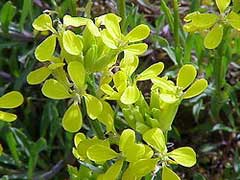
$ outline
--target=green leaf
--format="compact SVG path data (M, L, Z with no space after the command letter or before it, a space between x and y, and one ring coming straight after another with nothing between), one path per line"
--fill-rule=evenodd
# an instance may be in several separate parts
M21 93L16 91L11 91L0 97L0 108L15 108L21 105L22 104L24 99Z
M158 76L163 70L164 68L164 64L161 62L157 63L156 63L152 65L145 70L140 74L139 75L137 78L138 81L142 81L146 80L151 79Z
M93 72L93 68L96 60L97 58L97 54L98 46L95 44L91 46L87 51L85 56L84 57L84 66L86 69L86 71L91 72Z
M16 13L16 8L12 3L11 1L8 1L2 6L0 16L0 20L2 28L2 29L4 32L8 32L8 28L12 20Z
M75 133L74 140L74 144L76 148L80 142L84 140L86 140L86 138L85 134L81 133L77 133L76 135Z
M96 144L88 148L87 153L88 158L93 161L98 162L105 162L105 161L113 159L117 157L118 155L118 153L117 153L110 148L102 145Z
M164 77L163 78L157 77L152 79L151 79L155 86L156 86L164 90L172 92L176 92L177 89L175 88L177 88L172 81L168 80Z
M200 80L196 80L187 90L183 96L184 99L188 99L196 96L200 94L207 88L208 84L207 80L203 79L198 79Z
M151 146L156 150L159 152L166 152L167 150L165 142L165 138L162 131L160 130L162 129L157 128L153 128L147 131L143 134L143 138L146 143Z
M49 65L48 68L48 69L53 70L55 70L59 68L64 66L66 64L64 63L53 63Z
M72 17L69 15L65 15L63 18L63 24L66 26L70 26L77 27L87 25L87 22L91 20L86 18L80 17Z
M123 153L126 158L126 161L131 162L135 162L140 159L143 158L143 157L145 153L145 146L143 144L139 144L127 142L127 143L124 149Z
M195 11L193 12L188 14L184 17L184 21L187 22L191 22L194 17L195 16L201 13L199 11Z
M161 93L159 96L159 97L162 101L167 103L170 104L177 103L175 102L179 101L179 96L178 98L175 94L171 94Z
M222 40L223 34L223 26L219 24L215 26L208 32L208 33L204 39L204 44L205 48L210 49L216 49L214 48L218 47Z
M183 24L185 25L183 27L184 31L189 32L195 32L199 30L202 30L200 29L196 26L194 26L194 24L192 22L190 23Z
M17 118L18 117L14 114L1 111L0 112L0 120L7 122L11 122L16 120Z
M63 33L63 45L64 49L70 54L73 55L80 55L81 52L83 48L83 44L81 38L77 35L71 31L69 30L68 30Z
M80 130L82 126L82 114L78 104L77 103L73 103L67 110L64 114L62 122L63 128L67 131L72 132L76 132Z
M114 18L118 23L121 22L121 17L120 17L113 13L107 13L109 14L105 14L95 18L95 22L98 27L102 25L105 25L106 23L106 17L109 16L116 16Z
M129 129L125 129L122 133L120 137L119 146L120 151L124 152L125 150L129 144L134 144L135 142L135 132L133 130Z
M52 25L52 21L50 16L47 14L43 14L39 16L34 20L34 21L32 25L34 28L35 29L39 31L49 31L47 30L53 31L54 29Z
M113 81L116 88L118 92L122 92L126 89L127 85L127 80L128 78L126 74L124 73L126 72L120 71L116 72L113 76Z
M42 89L42 93L47 97L53 99L66 99L71 97L73 96L69 93L68 88L67 88L62 84L56 80L54 79L48 79L50 80L46 80L43 85Z
M219 123L215 125L214 125L211 131L213 132L216 131L223 131L230 132L230 133L234 132L234 129L223 124Z
M187 167L191 167L196 164L196 154L192 148L188 147L180 147L182 148L178 148L168 153L168 156L171 158L177 163L183 166Z
M105 29L101 31L101 36L103 43L107 46L112 49L117 49L118 47L118 45L116 41L106 29Z
M105 18L105 26L108 31L111 35L112 36L116 39L121 39L121 35L122 36L119 23L118 18L117 16L111 13L110 13L106 15Z
M97 37L100 37L101 35L97 26L96 26L91 20L87 22L87 27L91 33L93 35Z
M127 104L132 104L136 102L140 96L140 93L136 85L131 85L133 86L128 86L124 91L120 99L122 103Z
M150 28L146 25L142 24L140 25L139 25L132 30L126 35L125 39L130 42L135 42L140 41L147 38L148 37L150 33Z
M100 89L106 94L109 96L108 99L117 100L119 99L119 93L114 90L109 84L104 84L102 85L101 85Z
M240 23L239 18L240 20L240 15L233 11L231 11L227 16L226 21L227 19L227 21L234 29L239 30L240 30Z
M103 109L100 115L98 115L98 120L104 124L106 126L107 132L113 132L115 131L114 126L114 112L112 108L109 103L108 103L104 101L102 101Z
M140 55L147 51L148 45L145 43L138 43L136 44L128 45L128 46L124 48L124 51L131 54L136 55Z
M149 159L153 156L154 152L153 151L148 145L144 145L145 147L145 153L143 157L143 159Z
M3 152L3 148L1 144L0 145L0 156L1 156Z
M29 73L27 77L27 81L30 85L34 85L42 83L43 81L47 79L47 78L51 73L51 71L46 67L42 67L40 68L35 70Z
M84 95L86 104L87 112L88 116L92 119L96 119L101 113L103 109L103 106L100 100L94 96L93 96L89 94L86 94Z
M179 176L174 172L170 169L168 167L164 166L162 172L162 180L181 180Z
M138 57L128 53L126 53L125 52L124 57L120 62L120 67L121 71L125 72L128 77L130 77L134 72L137 68L139 63L139 61Z
M215 14L212 14L207 13L203 14L196 14L188 18L192 20L191 24L192 24L198 28L203 29L207 29L211 27L217 22L218 18L219 17Z
M86 139L79 142L77 148L78 155L79 155L81 160L85 160L89 157L87 157L87 152L88 148L92 146L92 145L96 145L96 144L105 146L109 148L110 144L109 146L109 141L106 141L105 139L105 141L95 138L91 139Z
M38 60L42 62L51 60L52 57L55 50L56 44L56 35L52 35L47 38L36 48L35 52L35 56L37 59Z
M225 13L224 12L229 5L230 5L231 1L232 0L216 0L216 3L218 8L221 13Z
M144 176L145 176L155 169L156 163L157 165L157 160L155 159L141 159L134 163L130 164L130 165L123 175L123 180L131 180L140 179Z
M183 90L187 88L195 79L197 74L197 72L194 66L189 64L185 64L187 65L182 66L180 70L179 71L177 78L177 86L183 88Z
M98 176L97 180L113 180L117 179L121 171L123 164L123 160L119 160L115 162L105 173Z
M68 70L69 75L71 79L74 83L77 88L81 90L82 89L84 88L85 82L85 69L81 62L75 61L73 61L69 63L67 68Z
M21 30L25 29L24 28L24 25L26 21L26 19L29 15L30 16L32 20L33 9L31 8L32 6L32 0L24 0L23 2L23 6L22 10L19 25L20 23Z

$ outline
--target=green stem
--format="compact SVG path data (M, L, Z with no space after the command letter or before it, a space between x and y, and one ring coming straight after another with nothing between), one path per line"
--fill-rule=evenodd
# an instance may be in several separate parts
M173 4L173 8L174 14L173 12L174 20L174 33L175 47L178 47L180 45L179 40L179 15L178 4L178 0L174 0Z
M219 120L220 118L220 116L219 116L221 108L222 108L224 99L223 94L224 81L226 76L226 73L224 69L224 58L226 55L226 49L225 44L223 41L218 48L215 54L214 64L214 74L213 74L215 85L215 90L214 95L212 100L211 109L213 117L215 120ZM225 28L224 31L224 35L222 39L226 40L226 42L228 42L227 40L228 36L229 28Z
M179 22L180 24L179 15L178 0L174 0L173 3L173 25L174 27L173 32L175 43L175 50L176 58L178 65L182 65L181 51L180 44L179 31L180 29Z
M92 120L88 118L90 125L99 139L104 139L104 134L101 126L98 120Z
M121 29L124 34L126 30L125 28L126 14L126 4L125 0L117 0L118 12L121 18L122 18L121 25Z
M168 142L168 131L166 131L164 132L165 140L166 145Z
M104 139L104 133L100 123L98 120L92 120L88 118L89 122L95 133L99 139ZM96 96L96 86L95 79L93 74L90 74L88 77L88 88L92 95Z
M163 11L167 19L168 23L170 27L170 29L173 33L174 28L173 17L170 10L166 4L165 0L162 0L161 3L161 8Z

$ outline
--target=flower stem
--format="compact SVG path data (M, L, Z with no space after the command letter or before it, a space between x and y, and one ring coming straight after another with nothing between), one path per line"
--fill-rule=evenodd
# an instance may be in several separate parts
M215 84L215 88L212 100L211 106L211 110L214 120L220 120L220 111L225 101L225 99L223 95L224 93L225 80L226 74L226 70L228 66L228 65L226 62L227 51L226 47L229 46L224 42L229 42L228 41L228 36L229 28L225 28L224 30L224 34L223 39L226 40L222 42L218 48L215 54L214 64L213 65L214 69L213 76Z
M126 4L125 0L117 0L118 12L121 18L122 18L121 25L121 29L124 34L126 30L125 26L126 16Z

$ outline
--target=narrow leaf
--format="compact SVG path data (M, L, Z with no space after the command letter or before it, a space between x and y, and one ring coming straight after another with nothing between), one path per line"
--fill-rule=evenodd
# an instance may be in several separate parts
M16 8L12 3L11 1L7 1L6 4L5 2L1 9L0 16L1 27L3 31L7 33L9 28L9 26L16 13Z

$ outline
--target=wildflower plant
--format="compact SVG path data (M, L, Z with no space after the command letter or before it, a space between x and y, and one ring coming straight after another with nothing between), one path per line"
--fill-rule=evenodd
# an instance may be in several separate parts
M230 6L231 2L231 0L215 0L216 4L218 8L219 12L218 14L212 13L201 13L198 11L193 12L185 16L184 20L186 23L184 26L184 30L187 32L200 32L207 31L207 34L204 39L204 46L208 49L213 49L217 48L222 41L223 36L224 32L224 28L230 26L234 29L238 31L240 30L240 22L239 24L240 15L236 12L235 12L233 7Z
M159 61L138 74L136 72L139 62L139 56L147 51L148 44L141 42L150 35L150 28L143 24L133 28L128 34L122 34L120 26L121 18L112 13L97 17L94 21L88 18L65 15L62 20L52 21L50 14L43 14L36 18L33 24L35 30L41 32L49 32L49 36L39 44L35 51L35 58L44 66L29 73L27 79L28 83L34 85L43 83L41 91L48 98L59 100L67 99L69 105L63 116L62 125L66 131L76 133L74 140L73 154L81 163L96 168L83 169L81 164L79 171L92 178L113 180L120 177L127 180L139 179L153 172L161 170L163 179L181 179L170 169L172 164L177 164L187 167L193 166L196 162L196 155L193 149L189 147L181 147L169 152L167 148L167 134L171 127L174 118L181 101L198 95L206 89L208 82L204 79L196 79L197 72L194 66L189 64L183 66L179 71L176 84L166 76L160 77L165 65ZM137 87L137 82L151 80L153 84L149 103ZM129 128L122 130L115 126L115 120L118 115L115 111L114 107L120 107L123 114L124 122ZM91 137L81 132L83 124L90 124L97 136ZM112 101L117 102L112 105Z
M193 33L199 33L206 34L203 43L204 47L211 50L210 53L212 56L210 63L213 69L211 77L212 76L214 80L213 86L214 90L212 92L211 113L212 117L216 120L220 120L220 112L223 106L231 97L228 96L229 92L226 91L227 87L229 86L225 80L227 72L227 68L231 61L234 53L231 49L229 43L230 41L234 46L235 39L233 38L234 34L234 31L240 31L240 25L239 21L240 17L239 12L239 1L223 0L215 0L218 12L205 13L201 13L198 11L193 12L185 16L184 20L186 23L183 28L186 32Z

